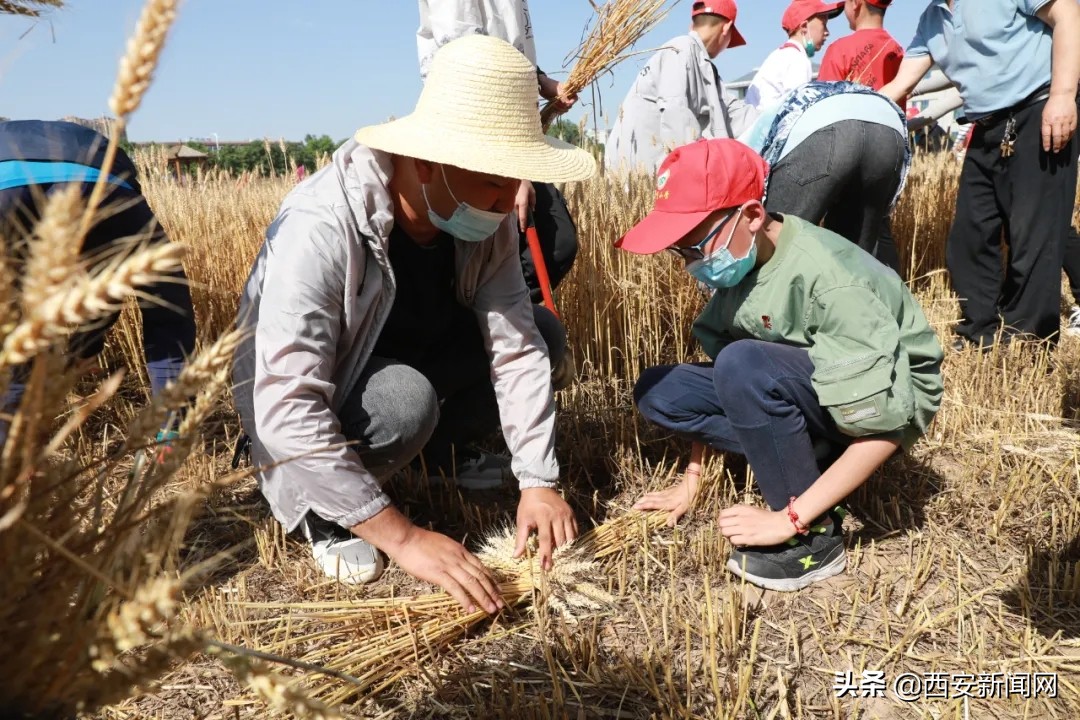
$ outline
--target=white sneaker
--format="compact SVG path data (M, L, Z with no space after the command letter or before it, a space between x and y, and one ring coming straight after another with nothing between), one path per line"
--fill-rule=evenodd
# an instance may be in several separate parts
M1064 329L1065 334L1073 336L1080 336L1080 306L1073 305L1071 309L1070 313L1066 321Z
M384 562L381 554L374 546L350 533L346 530L309 512L301 523L301 531L311 546L314 559L325 574L344 584L356 585L369 583L378 579L384 571Z
M479 452L465 460L455 468L453 477L444 478L461 488L469 490L483 490L501 487L511 476L510 460L503 456L489 453ZM444 481L442 475L429 475L429 481Z

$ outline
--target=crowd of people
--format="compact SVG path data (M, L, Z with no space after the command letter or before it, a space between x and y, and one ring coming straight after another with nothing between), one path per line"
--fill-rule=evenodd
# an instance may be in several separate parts
M707 360L646 369L636 381L633 398L642 418L690 442L690 461L678 485L640 497L636 509L667 511L673 524L689 510L698 490L703 454L709 450L745 455L766 505L717 508L719 528L731 542L730 572L766 589L795 590L842 572L846 565L843 501L896 453L908 450L927 431L943 399L941 342L902 279L888 219L912 161L907 100L935 64L972 127L947 256L963 319L954 330L957 351L1028 338L1054 345L1061 330L1060 285L1076 189L1077 88L1080 77L1080 7L1071 0L930 0L906 51L883 28L890 0L794 0L779 19L786 40L763 63L743 101L727 90L712 60L727 48L745 44L734 0L694 1L689 32L668 42L647 61L625 99L606 143L605 167L655 173L655 208L615 245L639 256L671 252L712 295L692 329ZM282 202L242 292L237 323L250 332L234 358L236 404L263 494L285 530L301 532L323 572L351 584L377 581L388 557L410 574L445 588L467 608L494 612L503 604L491 574L459 541L416 525L393 505L383 486L402 469L473 490L518 481L517 554L534 532L542 564L579 533L575 514L561 495L555 433L555 390L573 382L573 365L560 317L539 303L544 284L557 284L572 266L578 243L572 217L555 184L582 181L598 170L591 154L542 133L538 95L569 109L578 100L537 67L532 25L525 0L421 0L417 47L424 87L411 115L358 130L321 170L300 182ZM80 135L64 123L0 123L0 212L25 228L51 189L74 182L87 187L100 175L100 136ZM145 317L147 357L156 388L177 371L194 338L190 303L182 284L150 289L170 309ZM164 239L139 191L130 161L121 154L107 180L129 209L99 225L86 241L88 253L140 229ZM853 33L827 47L817 80L810 59L827 45L828 21L844 14ZM510 457L475 449L482 438L501 428ZM524 240L530 228L541 236L539 257Z

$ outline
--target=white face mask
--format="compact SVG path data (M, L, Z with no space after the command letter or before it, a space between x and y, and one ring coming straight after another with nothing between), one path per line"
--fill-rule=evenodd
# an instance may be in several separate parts
M451 217L447 219L441 217L432 210L427 195L426 184L422 185L422 192L428 208L428 219L434 226L458 239L468 242L481 242L492 236L509 213L500 213L481 210L470 205L457 200L447 182L443 171L443 180L449 194L458 205Z

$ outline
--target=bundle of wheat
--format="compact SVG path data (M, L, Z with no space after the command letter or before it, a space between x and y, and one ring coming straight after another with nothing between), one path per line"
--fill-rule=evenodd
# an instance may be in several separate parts
M267 617L254 617L248 622L281 639L261 650L287 656L310 647L300 658L301 662L334 671L335 676L321 679L311 686L311 696L333 706L355 697L368 698L428 666L453 643L490 618L482 609L467 615L449 593L441 592L426 595L320 603L242 603L238 605L253 615L269 613ZM663 526L666 513L634 514L617 518L582 535L575 543L555 550L552 569L541 573L536 557L513 558L516 537L513 528L496 531L487 538L477 556L493 571L507 607L547 610L570 624L611 607L617 599L596 581L607 575L600 561L640 544L642 538Z
M566 97L576 95L603 73L609 71L627 56L627 50L666 16L673 4L673 0L610 0L599 7L590 0L596 12L596 17L591 30L581 45L568 56L568 61L577 60L563 85ZM561 105L556 101L549 101L540 113L545 132L560 111Z

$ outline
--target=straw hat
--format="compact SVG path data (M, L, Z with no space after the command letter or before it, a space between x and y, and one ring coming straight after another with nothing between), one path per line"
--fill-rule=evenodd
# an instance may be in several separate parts
M542 182L582 181L595 173L594 158L584 150L543 134L537 103L537 77L535 67L508 42L484 35L468 35L446 44L436 53L426 83L412 114L387 123L361 128L355 134L356 141L370 148L498 176Z

